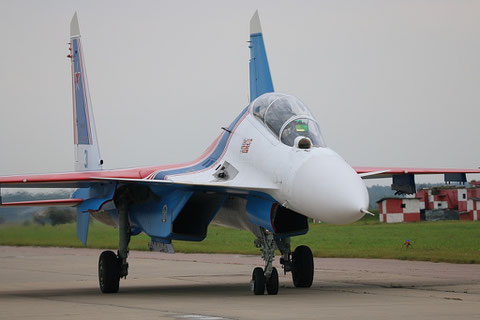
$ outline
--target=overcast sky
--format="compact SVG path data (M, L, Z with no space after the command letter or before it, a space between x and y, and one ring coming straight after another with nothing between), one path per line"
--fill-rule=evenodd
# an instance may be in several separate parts
M221 126L227 126L248 102L249 21L255 10L259 10L275 90L296 95L311 108L319 122L326 142L352 165L371 166L480 167L480 1L337 1L11 1L1 0L0 5L0 148L0 175L73 170L73 142L70 62L67 58L70 20L74 12L78 13L90 89L101 153L107 168L164 164L191 160L201 153L221 131Z

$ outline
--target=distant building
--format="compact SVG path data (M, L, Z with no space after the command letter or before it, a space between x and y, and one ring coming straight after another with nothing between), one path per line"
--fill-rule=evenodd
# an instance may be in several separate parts
M384 198L378 201L380 212L380 222L390 223L426 220L428 221L445 220L470 220L475 221L479 220L480 210L480 182L473 181L469 187L461 186L452 186L436 187L428 189L421 189L417 191L414 198L406 198L394 197Z
M377 202L379 206L380 212L379 216L380 222L392 223L420 221L421 199L419 198L408 198L392 197L389 197L378 200Z
M480 197L473 197L467 201L467 206L469 210L460 214L460 220L470 220L477 221L479 220L480 206Z
M437 187L429 189L421 189L417 191L416 196L417 197L422 199L422 209L428 210L447 209L452 209L457 210L460 212L467 211L467 206L468 192L466 187L444 186L446 187Z

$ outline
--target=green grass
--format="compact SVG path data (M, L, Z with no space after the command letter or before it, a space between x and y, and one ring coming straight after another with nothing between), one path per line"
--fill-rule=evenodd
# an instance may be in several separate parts
M311 224L309 234L291 239L294 246L304 244L310 246L316 257L378 258L409 260L422 260L439 262L468 263L480 263L480 222L456 221L426 222L395 224L380 224L374 219L365 219L351 225L343 226L335 226L323 224ZM3 225L0 230L0 245L28 246L47 246L84 247L76 237L75 224L68 224L53 227L36 225L21 226L15 225ZM194 253L198 252L209 253L224 253L259 254L259 250L253 246L254 237L248 232L214 226L210 226L207 238L201 242L173 241L176 252ZM117 248L118 234L116 229L94 222L90 227L88 243L88 248ZM147 245L149 238L143 235L132 237L130 248L134 250L148 250ZM413 249L407 249L402 246L406 239L410 239L413 244Z

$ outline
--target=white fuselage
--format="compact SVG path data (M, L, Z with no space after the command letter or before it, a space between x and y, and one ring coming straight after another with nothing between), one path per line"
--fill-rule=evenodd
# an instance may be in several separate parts
M188 182L212 182L216 179L213 175L218 166L226 161L237 169L238 173L231 182L236 185L259 186L272 189L268 193L277 201L284 206L313 219L332 224L347 224L358 220L365 214L360 211L368 209L369 198L367 190L363 181L353 168L348 165L339 155L329 148L323 147L314 147L305 150L285 145L256 118L249 112L233 132L224 154L211 168L201 172L167 176L167 180Z

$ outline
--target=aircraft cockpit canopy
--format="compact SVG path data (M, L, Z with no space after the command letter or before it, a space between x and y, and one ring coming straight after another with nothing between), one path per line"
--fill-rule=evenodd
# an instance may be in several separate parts
M297 139L298 137L309 138L314 147L326 147L319 126L308 108L297 98L293 96L279 93L265 93L253 101L251 108L253 115L262 123L283 143L289 146L295 146L296 142L303 139Z

